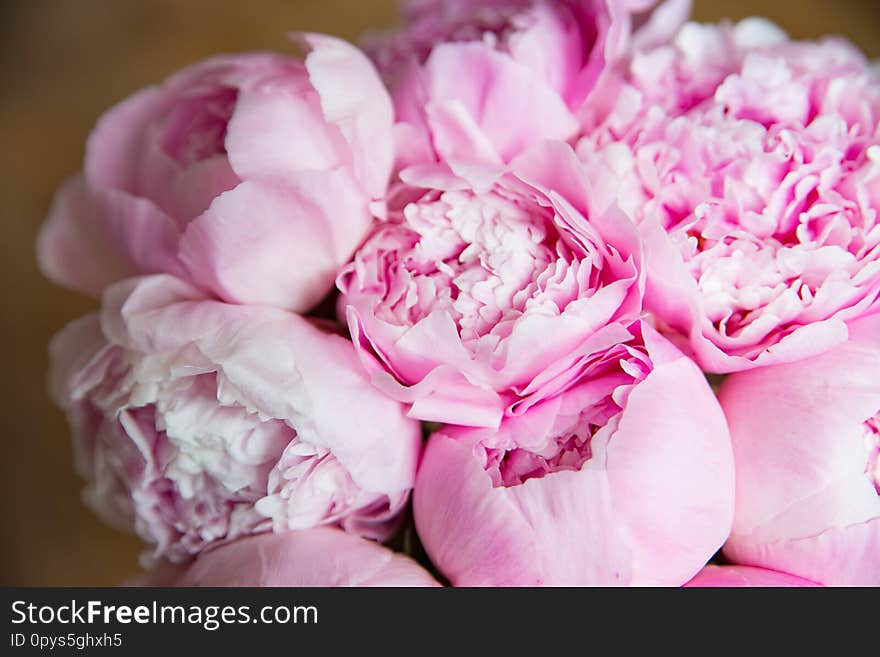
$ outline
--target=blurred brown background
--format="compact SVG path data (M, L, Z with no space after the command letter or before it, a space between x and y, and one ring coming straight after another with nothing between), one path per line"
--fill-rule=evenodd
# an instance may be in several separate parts
M363 29L391 26L395 19L395 0L65 0L0 0L0 144L0 206L3 218L3 265L2 376L0 404L6 450L0 461L0 585L113 585L137 571L138 540L103 526L80 502L81 483L74 473L65 419L50 403L45 394L46 345L51 335L67 322L97 307L94 301L53 287L39 275L34 262L34 240L56 186L79 168L88 131L102 111L140 87L157 82L176 69L211 54L252 49L289 49L284 34L292 29L328 32L354 40ZM846 34L872 57L880 57L880 0L694 0L697 20L736 19L761 13L780 24L794 37L806 38L828 33Z

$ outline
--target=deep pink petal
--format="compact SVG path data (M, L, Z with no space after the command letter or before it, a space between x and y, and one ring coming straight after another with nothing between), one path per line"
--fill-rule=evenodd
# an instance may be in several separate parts
M688 587L814 587L818 585L814 582L785 573L768 569L745 566L719 566L709 565L700 571L694 578L683 586Z

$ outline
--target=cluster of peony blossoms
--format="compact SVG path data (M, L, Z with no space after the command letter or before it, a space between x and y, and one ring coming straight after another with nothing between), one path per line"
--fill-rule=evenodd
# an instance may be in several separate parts
M38 259L50 280L101 299L101 311L70 324L51 343L51 392L69 418L86 500L102 517L144 539L144 585L381 586L730 586L880 585L880 71L844 39L797 42L763 19L704 26L690 22L687 0L409 0L400 29L365 39L365 52L331 36L304 35L305 59L261 53L211 58L125 100L103 116L89 139L83 173L61 188L38 241ZM393 551L402 533L421 542L426 559Z

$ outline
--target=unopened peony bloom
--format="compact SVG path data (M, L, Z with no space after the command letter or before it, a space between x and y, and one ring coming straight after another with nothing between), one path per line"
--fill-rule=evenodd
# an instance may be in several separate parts
M594 95L599 95L605 69L627 52L636 17L641 24L656 0L493 0L478 2L467 0L411 0L405 4L403 28L373 42L370 49L379 68L392 86L397 120L398 156L402 165L431 160L505 163L527 148L546 139L569 139L578 131L578 118ZM659 40L678 23L677 16L685 14L690 4L685 0L673 0L641 30L641 40Z
M410 558L371 541L348 534L338 529L322 527L303 531L292 531L248 537L204 551L189 565L163 565L129 582L129 586L227 587L232 586L259 587L436 587L440 584L423 568Z
M67 414L73 430L77 467L88 482L85 500L108 521L134 530L153 547L153 555L180 561L212 545L254 533L300 529L329 524L372 537L385 537L413 484L421 440L418 424L405 418L400 405L376 392L360 369L352 344L340 336L326 333L300 317L269 307L229 305L206 299L200 291L170 276L159 275L119 283L105 292L103 313L77 320L56 337L51 346L53 397Z
M681 586L695 575L728 537L733 513L734 488L732 455L725 419L711 389L696 365L646 324L628 342L597 351L584 368L585 377L569 390L504 420L499 429L445 428L431 436L419 469L414 494L414 513L418 534L433 563L456 586L513 585L537 586L622 585Z
M498 427L503 415L518 414L569 387L592 370L596 354L632 337L627 327L641 314L640 246L636 232L625 216L603 205L590 191L588 176L568 145L550 142L517 159L509 169L479 173L477 182L445 174L441 166L422 168L422 178L408 178L412 199L375 230L340 276L340 314L346 313L355 345L378 356L385 368L373 372L374 382L388 395L412 405L410 415L419 419L474 426Z
M747 566L720 566L708 565L699 574L683 586L688 587L718 587L722 588L735 587L812 587L819 586L815 583L789 574L767 569Z
M729 421L736 466L736 514L731 536L724 553L734 562L785 571L827 585L880 585L880 313L852 322L849 340L818 357L730 375L721 386L720 399Z
M83 174L68 182L59 192L39 240L38 253L42 269L55 282L97 296L105 285L135 274L169 273L188 280L224 301L274 305L303 312L318 302L331 288L339 267L347 261L372 224L371 204L384 196L392 164L392 109L390 99L371 63L356 48L334 38L309 34L305 40L312 50L304 61L263 53L216 57L184 69L159 86L142 90L103 115L89 139Z
M728 372L811 356L846 338L846 320L860 316L877 303L880 280L880 79L861 53L845 41L793 42L766 20L750 19L735 25L684 25L673 43L638 51L616 81L616 104L598 124L588 126L578 148L583 160L607 164L620 180L619 204L641 225L646 237L647 305L708 372Z

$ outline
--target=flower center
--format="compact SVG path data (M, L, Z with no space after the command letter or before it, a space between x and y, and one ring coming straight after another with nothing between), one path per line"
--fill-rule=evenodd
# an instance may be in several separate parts
M296 440L296 431L279 420L263 420L255 413L217 394L222 388L215 373L205 373L176 380L156 389L155 400L142 406L126 408L119 416L118 433L111 433L114 441L103 446L114 473L138 499L136 527L144 539L157 544L157 550L175 561L181 560L215 542L266 529L271 523L253 508L266 493L270 472L287 445Z
M211 93L180 99L164 120L162 146L167 154L182 166L191 166L214 156L226 154L225 141L228 123L234 111L238 93L237 89L224 87Z
M486 468L493 480L494 485L508 487L521 484L530 479L538 478L563 470L578 470L592 457L591 440L600 427L590 422L580 422L561 435L550 440L545 449L540 452L533 452L523 448L516 448L508 450L492 448L486 450Z
M848 302L847 293L830 293L831 288L853 287L853 282L876 268L880 239L873 212L863 212L858 197L868 192L867 183L876 175L874 162L866 157L864 148L853 149L849 143L818 145L825 139L809 134L810 127L800 136L786 130L771 130L754 144L755 152L722 157L715 165L709 155L703 155L711 169L694 175L670 174L670 180L688 178L690 189L672 184L662 193L680 197L695 194L695 185L705 189L703 199L674 230L680 232L680 248L702 292L708 315L722 335L736 337L754 324L754 332L764 316L772 316L786 323L795 321L808 309L820 319L830 316ZM767 188L764 181L779 180L778 187ZM724 177L724 195L712 191L721 185ZM722 156L720 145L714 155Z
M576 285L576 281L562 281L572 258L558 248L555 232L548 229L551 216L540 208L527 208L499 194L478 195L468 192L445 192L439 199L411 204L404 209L405 223L390 229L395 249L385 253L391 281L387 281L384 298L376 312L382 319L397 324L415 324L436 310L445 310L457 324L463 342L470 343L491 335L500 340L510 333L510 324L535 304L550 297L562 308L572 297L573 291L565 292L560 288Z
M880 264L880 229L876 209L880 159L876 128L880 125L880 86L860 57L829 44L786 44L776 49L724 53L726 37L690 30L689 48L697 42L718 52L718 62L694 60L687 49L677 53L667 48L636 55L629 74L636 112L618 112L620 120L584 140L582 152L627 144L614 159L633 172L622 201L638 220L659 220L674 240L701 293L706 316L714 328L711 339L727 352L751 355L803 324L824 320L859 301L877 283Z
M584 374L584 383L570 391L566 403L582 409L578 412L560 412L555 419L554 426L547 437L531 436L514 441L508 436L519 435L516 431L508 432L503 424L500 432L479 444L476 450L495 487L509 487L522 484L530 479L539 478L564 470L577 471L594 456L599 448L595 441L607 442L615 430L630 390L648 375L651 366L647 356L641 348L624 345L617 345L588 365ZM519 422L520 418L514 417L505 421L509 423Z

